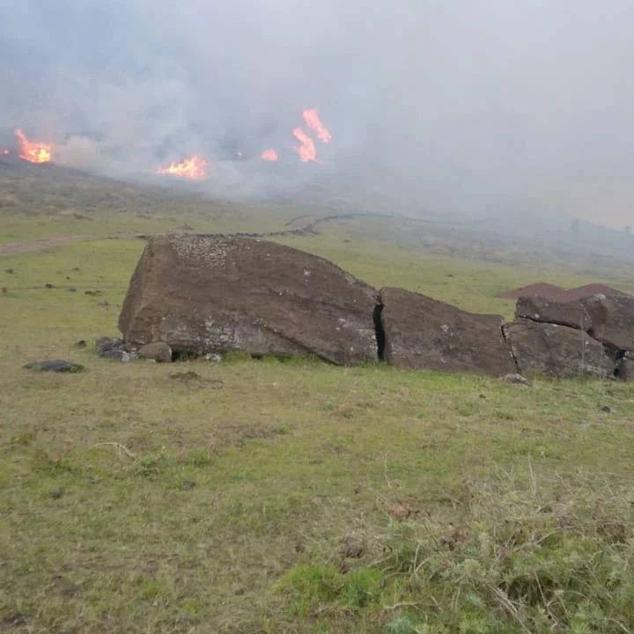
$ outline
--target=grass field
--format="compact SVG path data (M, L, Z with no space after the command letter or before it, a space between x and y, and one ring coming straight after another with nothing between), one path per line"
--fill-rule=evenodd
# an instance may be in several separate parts
M50 249L16 252L0 256L0 367L1 454L0 479L0 632L378 633L405 634L541 632L607 633L634 632L634 387L619 382L538 380L531 389L477 376L401 371L380 365L343 369L311 360L255 360L235 355L220 362L118 363L97 358L91 343L98 335L116 335L116 319L131 274L144 243L131 235L178 229L184 224L198 231L275 230L291 217L292 209L267 217L196 209L183 216L171 211L144 218L133 211L95 212L87 219L58 214L28 215L7 211L0 219L1 244L74 236L75 240ZM622 275L598 279L570 270L549 271L548 261L525 267L448 256L414 246L394 245L355 231L354 223L340 223L315 236L281 238L285 242L329 258L373 285L401 285L476 311L512 314L512 303L495 298L499 291L541 280L572 286L593 280L628 286ZM39 375L21 368L28 361L45 358L68 358L87 366L83 374ZM86 350L73 347L80 338L90 342ZM199 377L176 376L193 370Z

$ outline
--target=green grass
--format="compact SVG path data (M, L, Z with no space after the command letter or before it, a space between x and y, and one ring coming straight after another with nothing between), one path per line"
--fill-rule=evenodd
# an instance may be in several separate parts
M477 376L401 371L380 365L343 369L312 360L252 360L237 355L218 364L200 361L168 365L108 362L73 343L115 333L119 308L143 242L137 239L94 239L40 252L0 257L0 356L0 630L20 632L321 632L415 633L540 632L627 632L633 629L634 390L631 385L596 381L537 381L531 389ZM512 313L512 305L495 297L499 291L542 278L572 286L587 279L574 271L547 273L546 265L522 268L450 257L423 249L397 247L331 227L320 236L288 238L284 241L327 257L374 285L402 285L473 310ZM5 229L25 240L57 235L57 220L9 216ZM86 365L85 373L47 376L22 369L24 362L61 356ZM127 215L92 221L108 232L126 228ZM231 230L232 219L206 219L208 230ZM202 379L183 383L169 375L191 369ZM174 221L159 215L150 222L155 231L170 229ZM354 557L346 556L345 544L352 537L363 545Z

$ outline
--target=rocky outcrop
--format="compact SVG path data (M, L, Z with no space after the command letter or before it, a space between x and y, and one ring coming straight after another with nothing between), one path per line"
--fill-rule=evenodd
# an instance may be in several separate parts
M377 346L373 315L377 300L375 290L324 259L277 243L235 236L201 235L155 237L148 243L133 275L119 320L119 326L127 343L138 347L153 342L165 342L177 354L181 352L201 354L238 350L257 355L297 356L313 354L332 363L348 365L377 360Z
M504 326L504 332L521 373L527 376L543 375L558 378L566 378L583 375L588 375L604 378L614 375L615 361L607 353L603 345L583 331L565 326L547 323L540 323L530 320L520 320Z
M516 306L516 319L530 319L538 322L562 325L580 329L586 331L592 328L592 322L587 310L583 305L577 302L558 302L538 297L522 297L518 299Z
M396 288L383 288L380 293L382 308L381 320L385 337L385 360L393 365L404 368L420 368L451 371L471 371L500 377L517 371L509 350L506 345L502 333L503 317L495 315L481 315L469 313L450 305L416 293Z
M634 297L623 295L608 296L602 294L581 300L580 303L590 316L591 322L590 334L599 341L615 349L626 351L634 351Z

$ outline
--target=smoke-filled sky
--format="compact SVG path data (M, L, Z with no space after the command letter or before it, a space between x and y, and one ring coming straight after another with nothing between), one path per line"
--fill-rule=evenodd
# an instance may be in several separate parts
M58 161L99 171L139 174L195 151L207 155L215 167L210 180L232 180L245 187L273 178L279 183L325 178L367 191L379 191L407 204L434 211L567 213L615 227L634 223L634 2L630 0L321 0L107 0L0 0L0 133L21 126L32 137L49 139L58 145ZM302 124L301 111L316 106L335 137L330 145L319 147L322 164L299 164L291 129ZM263 173L246 167L266 148L275 146L283 160ZM252 161L234 161L237 151Z

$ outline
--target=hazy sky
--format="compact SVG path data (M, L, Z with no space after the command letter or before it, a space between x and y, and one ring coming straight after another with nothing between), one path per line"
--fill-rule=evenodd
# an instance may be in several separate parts
M287 165L280 165L280 179L320 179L325 172L401 193L426 208L481 212L526 209L567 213L616 226L634 223L634 2L630 0L460 0L215 0L184 0L179 3L157 0L0 0L0 131L9 132L16 126L58 143L60 161L101 170L125 169L135 174L190 152L202 152L221 165L212 178L255 177L242 164L227 162L239 150L249 157L268 147L277 147ZM298 164L291 132L305 107L317 107L334 134L333 144L321 148L322 166Z

